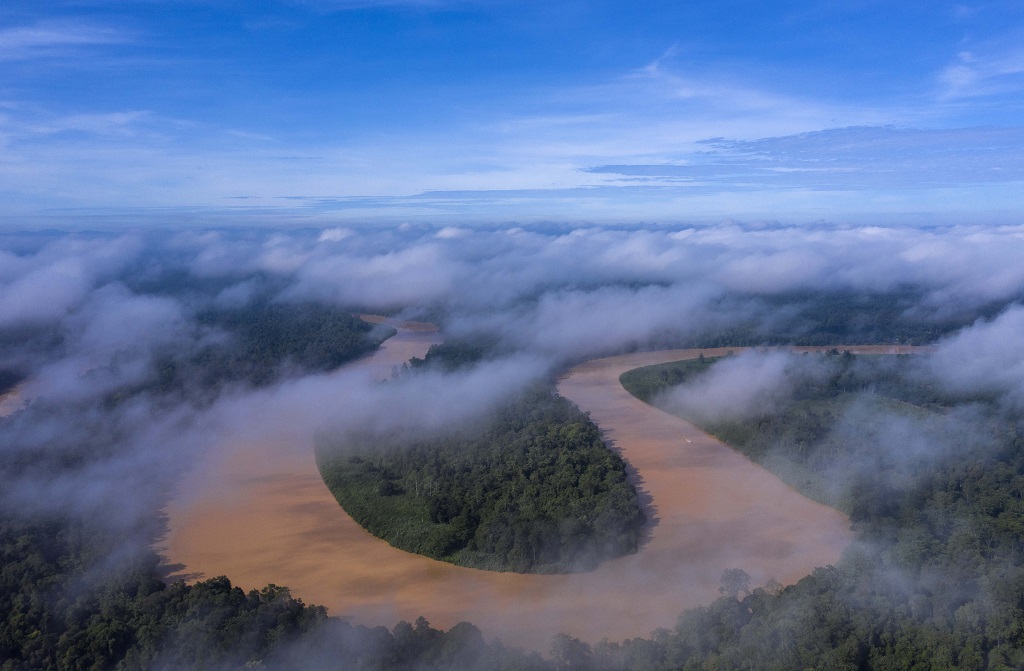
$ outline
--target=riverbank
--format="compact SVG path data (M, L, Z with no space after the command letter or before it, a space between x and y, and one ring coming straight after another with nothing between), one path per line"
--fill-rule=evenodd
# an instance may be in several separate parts
M435 626L447 628L464 619L508 643L546 652L553 634L561 631L590 641L645 636L658 627L672 627L680 611L715 599L723 569L743 568L756 586L772 578L784 583L794 582L818 566L835 562L853 536L843 514L804 498L768 472L686 422L636 400L617 381L622 372L643 365L726 352L725 348L632 354L587 362L571 370L559 381L558 391L587 411L630 464L636 482L649 499L652 516L646 541L639 553L604 563L592 572L569 575L530 575L488 572L458 567L397 550L363 530L339 508L317 472L311 443L316 426L292 426L267 442L223 443L206 466L197 467L167 510L170 530L163 553L170 562L184 565L182 577L226 575L245 590L271 583L289 586L296 597L327 606L332 614L370 625L387 625L424 616ZM400 329L378 352L337 372L372 371L381 380L410 356L423 356L437 334Z

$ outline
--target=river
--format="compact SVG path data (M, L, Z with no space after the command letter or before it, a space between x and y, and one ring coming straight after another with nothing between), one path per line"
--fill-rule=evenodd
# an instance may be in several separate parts
M631 474L649 505L648 538L637 554L606 562L591 572L569 575L529 575L489 572L459 567L395 549L365 531L342 511L320 478L312 452L315 427L296 422L264 440L226 438L210 459L193 469L166 510L169 529L162 551L168 562L183 565L181 576L190 579L226 575L245 590L271 583L289 586L293 595L360 624L388 626L422 616L443 629L465 619L506 643L547 652L553 633L564 632L589 641L645 636L658 627L673 627L680 611L716 599L722 570L737 567L749 572L755 587L773 578L787 585L820 566L835 562L852 538L847 517L798 494L770 473L685 421L636 400L617 382L620 374L634 367L724 352L707 349L632 354L590 361L572 369L558 382L558 391L587 411L630 465ZM438 334L402 329L374 354L344 368L370 371L381 379L411 356L422 356Z

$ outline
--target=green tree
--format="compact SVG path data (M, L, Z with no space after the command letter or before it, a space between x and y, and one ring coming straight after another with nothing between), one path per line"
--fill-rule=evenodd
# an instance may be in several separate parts
M729 598L738 599L741 594L745 595L749 594L750 580L750 576L744 570L737 568L732 568L724 571L721 577L718 591Z

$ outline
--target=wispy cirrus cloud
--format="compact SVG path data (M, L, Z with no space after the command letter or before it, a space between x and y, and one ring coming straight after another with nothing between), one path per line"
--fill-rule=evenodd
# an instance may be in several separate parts
M443 0L291 0L291 4L317 12L335 12L366 9L379 9L406 7L439 8L452 4L452 2Z
M775 26L793 39L756 42L767 34L762 17L744 16L749 34L710 35L721 28L718 13L680 9L638 14L604 7L550 13L489 0L290 0L242 9L212 0L149 1L45 0L50 9L21 12L39 20L0 29L0 62L9 66L0 106L0 201L8 213L62 209L194 208L198 212L344 218L420 216L461 220L686 221L712 219L850 220L864 214L920 218L975 211L992 220L1018 214L1024 147L1015 112L1020 92L984 97L982 92L1024 79L1024 58L1006 35L1005 18L970 42L943 31L907 69L896 61L879 64L837 43L835 60L814 57L819 14ZM965 52L946 72L945 98L935 89L939 66L958 50ZM838 84L869 66L881 69L848 90ZM213 5L225 20L203 23L203 14ZM863 82L903 82L874 91ZM918 36L943 26L915 26Z
M18 61L45 58L59 58L74 55L84 48L94 46L124 43L130 41L127 35L108 26L74 21L41 21L31 25L0 29L0 61Z
M116 112L87 114L76 114L53 118L28 128L29 132L38 135L50 135L69 132L76 132L105 137L114 136L137 136L141 125L147 121L151 116L148 112L133 110Z
M991 127L923 130L910 128L861 126L750 140L713 139L702 142L703 149L678 162L602 165L585 169L589 173L612 175L637 183L727 185L731 188L806 188L820 190L934 188L1024 181L1024 129Z
M994 95L1024 89L1024 47L1014 44L1010 46L992 46L960 51L952 62L940 72L939 79L942 89L940 95L942 99L962 99Z

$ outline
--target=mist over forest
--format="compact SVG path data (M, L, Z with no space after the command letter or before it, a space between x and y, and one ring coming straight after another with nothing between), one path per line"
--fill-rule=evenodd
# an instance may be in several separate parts
M536 225L508 228L409 225L381 228L247 228L0 232L0 543L2 547L0 669L143 668L603 668L688 668L746 657L753 668L785 668L795 660L813 666L850 644L845 668L900 668L896 648L949 651L948 668L1011 668L1024 663L1024 580L1020 553L1024 390L1024 227L970 225L924 228L819 224L798 227L730 222L701 227ZM337 619L275 587L246 594L222 581L164 585L162 578L173 572L153 550L165 531L161 511L184 474L228 432L240 441L294 422L336 434L446 436L459 428L482 426L524 393L586 359L639 350L792 345L837 347L865 344L933 346L898 373L907 382L893 398L935 411L921 416L860 400L843 407L830 436L864 435L880 450L822 459L813 486L831 506L849 505L859 536L838 567L822 568L802 587L746 585L645 639L600 644L560 636L555 623L550 655L516 651L468 623L440 632L425 621L383 629ZM799 390L837 378L840 362L772 351L729 357L691 385L661 391L655 403L706 422L737 423L783 412ZM481 344L465 366L414 366L384 384L342 366L372 351L394 331L358 320L362 312L437 323L446 341ZM848 635L793 652L816 624L810 592L844 601L835 611ZM893 475L870 511L839 489L844 473L865 481L881 466ZM790 639L750 638L765 608L791 619ZM926 524L907 520L917 502L934 500L933 484L952 502ZM922 601L921 584L937 594L950 574L963 580L947 602ZM1006 495L980 512L956 497L967 496ZM875 640L853 640L873 617L883 622ZM916 535L916 559L898 529L905 523ZM969 528L983 518L995 521L980 536ZM695 644L686 632L720 632ZM828 590L839 584L852 587L840 597ZM937 657L917 668L945 668ZM984 565L973 573L958 562Z

